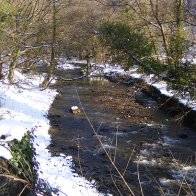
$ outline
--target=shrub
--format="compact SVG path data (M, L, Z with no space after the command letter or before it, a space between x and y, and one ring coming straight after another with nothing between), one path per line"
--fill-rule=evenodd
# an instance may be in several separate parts
M31 143L31 137L30 133L28 133L21 139L23 140L19 141L15 139L12 141L10 143L11 152L13 157L10 162L11 162L10 173L14 176L18 177L18 178L23 180L26 181L27 188L33 188L35 183L36 177L36 173L34 170L35 166L34 157L35 154L34 149Z
M128 68L135 64L142 64L142 60L143 58L151 56L151 55L153 51L153 47L151 43L148 40L142 33L136 32L130 28L127 24L116 22L104 22L100 27L100 40L103 45L108 48L109 52L111 52L112 55L114 60L118 59L118 63L123 63L125 66L125 68Z

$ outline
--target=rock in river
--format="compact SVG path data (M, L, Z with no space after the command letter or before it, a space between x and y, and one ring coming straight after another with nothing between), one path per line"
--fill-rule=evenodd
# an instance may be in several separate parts
M79 110L78 106L73 106L70 108L70 112L72 112L74 114L79 114L80 112L80 108Z

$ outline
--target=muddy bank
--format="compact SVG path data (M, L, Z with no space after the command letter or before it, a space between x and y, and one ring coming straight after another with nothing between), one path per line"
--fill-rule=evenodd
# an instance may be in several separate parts
M192 110L188 107L187 107L174 98L170 98L162 94L161 93L159 90L152 86L144 86L146 87L142 88L142 92L143 92L153 97L157 102L160 106L160 108L166 111L171 114L176 122L196 129L196 111Z
M179 102L176 98L172 98L165 95L161 94L160 90L153 86L148 84L144 81L141 79L137 79L129 76L113 75L107 75L106 78L111 81L117 83L121 83L130 86L134 86L138 92L142 92L151 97L157 102L157 107L158 107L162 110L166 111L169 115L170 114L174 121L179 124L191 127L196 129L196 111L195 111ZM137 102L137 98L136 96L136 100Z
M126 90L122 88L122 89L115 90L115 86L114 84L114 89L102 90L100 89L98 93L99 93L99 100L101 104L102 109L109 110L111 110L114 114L120 118L125 119L126 119L128 123L133 124L150 124L153 122L152 118L153 110L152 106L154 105L153 101L147 103L141 98L143 98L141 94L137 93L137 88L134 86L127 87ZM144 105L141 104L143 103Z

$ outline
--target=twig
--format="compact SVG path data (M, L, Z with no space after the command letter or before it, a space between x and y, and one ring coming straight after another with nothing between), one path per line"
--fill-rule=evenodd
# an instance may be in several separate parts
M152 174L150 170L146 167L145 167L148 172L157 185L158 186L160 191L161 191L161 195L165 196L166 195L163 190L163 189L160 184L157 180Z
M140 189L142 196L144 196L143 189L141 183L140 177L139 166L139 161L138 159L137 166L137 174L140 187Z
M22 194L28 186L28 184L26 184L20 193L19 196L23 195Z
M24 184L29 184L29 182L23 179L17 177L13 175L5 174L0 174L0 176L9 178L15 181L18 181Z
M78 152L78 161L80 169L80 171L83 178L83 173L80 159L80 150L79 137L79 133L78 135L78 142L77 146Z
M110 174L111 176L111 178L115 187L120 195L123 196L121 192L117 186L112 174Z
M132 157L133 153L135 149L135 145L131 153L131 155L130 155L126 166L122 175L124 176L128 167Z
M51 78L44 88L41 89L41 91L43 91L47 89L53 80L58 80L56 79L58 78L54 77L52 78Z
M115 163L116 159L117 148L118 144L118 136L117 138L118 134L118 125L117 128L116 138L115 147L114 158L113 162Z
M103 143L100 138L99 138L93 125L85 111L80 99L77 89L75 89L76 91L77 96L82 109L87 120L90 126L97 138L103 148L104 151L109 160L114 168L117 172L120 177L127 188L132 196L136 196L135 195L133 191L129 185L128 184L124 177L119 170L109 155L107 151L104 147Z

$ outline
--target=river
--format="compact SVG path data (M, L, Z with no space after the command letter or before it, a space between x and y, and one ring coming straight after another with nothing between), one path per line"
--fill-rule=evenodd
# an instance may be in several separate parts
M134 91L136 85L133 82L132 86L114 83L108 81L103 78L90 79L84 78L85 79L69 82L59 81L52 87L57 89L59 93L51 107L48 116L51 126L50 133L52 140L52 144L48 147L54 156L62 153L73 156L74 165L73 169L80 175L85 177L89 180L95 179L99 191L105 194L110 193L113 195L131 195L124 182L119 178L118 174L106 155L103 148L105 148L120 172L135 194L140 196L143 190L144 195L192 195L196 194L195 186L196 184L196 132L192 129L187 127L179 126L170 120L170 116L157 108L157 104L152 98L138 92L136 101ZM67 78L79 77L80 72L79 68L74 70L64 70L58 71L57 75ZM76 105L81 109L81 113L75 115L70 112L70 107ZM126 105L127 102L127 108L120 108L122 104ZM98 140L97 136L101 140L102 146ZM118 102L116 97L118 94ZM95 130L92 129L91 124Z

